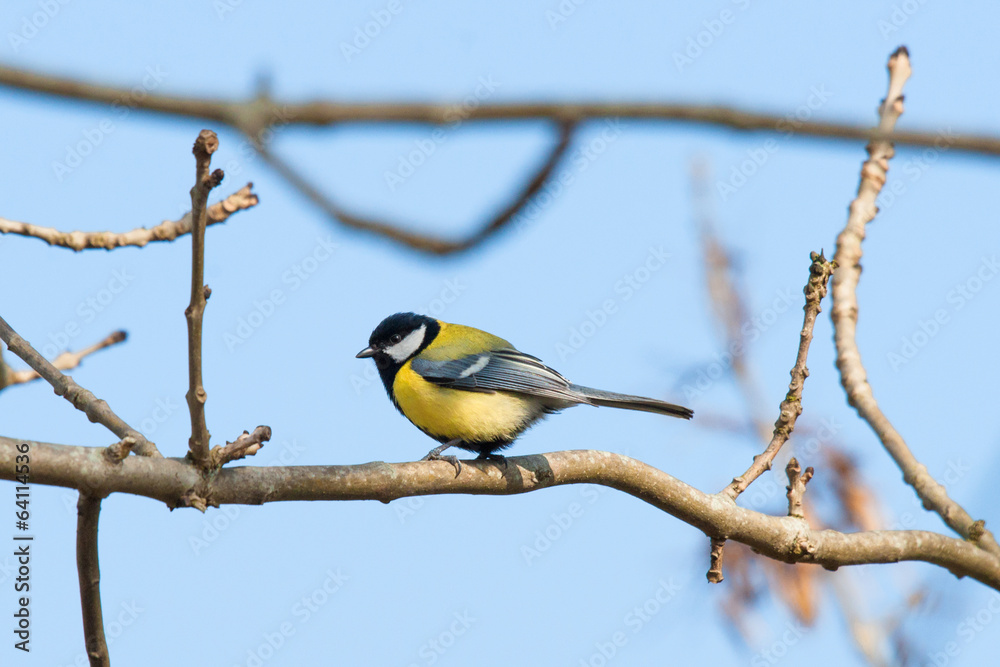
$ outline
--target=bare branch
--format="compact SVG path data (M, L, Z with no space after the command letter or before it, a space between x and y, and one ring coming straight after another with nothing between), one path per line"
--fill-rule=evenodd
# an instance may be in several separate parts
M741 475L733 479L723 492L734 500L755 480L766 471L770 470L773 460L793 431L798 417L802 411L801 401L804 382L809 373L806 363L816 318L821 309L821 302L827 291L827 283L837 263L828 262L822 253L811 252L810 278L804 290L806 303L803 308L805 312L795 364L790 372L791 378L788 392L780 406L780 414L775 423L771 441L761 455L755 456L752 465Z
M51 227L44 227L0 218L0 234L14 234L37 238L53 246L65 247L77 251L88 249L101 249L110 250L126 246L143 247L151 242L172 241L181 236L191 232L191 213L189 212L177 221L164 221L151 228L137 228L127 232L117 233L107 231L99 232L85 232L81 231L63 232ZM220 201L207 208L207 225L224 222L234 213L254 207L259 203L257 195L252 192L253 183L247 185Z
M805 514L803 508L803 497L808 483L813 476L815 470L811 467L807 467L803 473L796 458L792 457L786 466L785 471L789 481L786 491L786 496L788 500L788 516L803 519L805 519Z
M104 451L106 457L113 463L119 463L125 459L134 448L136 444L134 437L127 436L121 440L108 446Z
M885 183L890 160L894 155L894 147L889 141L873 141L867 147L869 157L862 167L857 196L850 205L848 223L838 237L834 261L838 266L832 281L833 306L831 311L837 355L836 363L849 403L870 426L902 472L905 481L913 487L926 509L937 512L948 526L961 536L974 542L996 556L1000 556L1000 546L989 531L977 528L977 522L956 502L948 496L946 489L931 476L926 467L917 460L902 437L878 406L861 360L856 338L858 314L857 288L861 272L862 243L867 224L874 219L877 211L876 199ZM903 88L911 72L908 52L901 46L890 58L888 63L889 81L888 92L880 107L879 130L885 133L891 132L903 111Z
M100 577L98 543L98 527L101 504L101 498L91 496L81 492L79 497L76 552L86 650L91 667L109 667L110 663L109 654L104 631L100 590Z
M51 362L53 367L61 371L72 370L79 366L84 358L100 350L125 341L128 335L125 331L120 330L110 334L99 342L75 352L64 351ZM0 371L0 391L8 386L25 383L42 378L36 370L27 370L15 371L7 369ZM2 359L0 365L3 365Z
M788 392L780 405L780 414L775 423L771 440L762 454L755 456L752 464L743 474L736 478L720 493L734 501L750 484L771 467L774 458L791 435L798 417L802 413L801 401L804 381L808 374L806 363L816 318L821 309L821 302L827 291L827 283L836 263L827 262L822 253L811 252L810 277L805 288L804 319L795 363L790 373L791 379ZM726 536L722 533L712 536L712 544L710 568L706 575L710 583L720 583L723 579L721 567Z
M724 539L710 539L710 567L705 576L711 584L724 581L723 560L732 579L722 606L737 628L743 628L745 619L751 612L751 603L765 594L783 602L791 613L807 626L815 620L819 584L829 583L835 592L846 621L859 648L873 664L882 664L872 658L870 638L877 632L870 619L858 617L856 599L839 593L851 584L851 573L834 575L811 568L802 568L758 556L743 544L735 543L727 547ZM747 306L729 253L715 232L709 165L700 159L692 163L691 175L696 224L701 240L708 292L715 317L720 324L731 360L730 368L748 405L749 421L739 421L730 416L702 414L698 424L704 428L721 429L752 437L755 428L765 443L772 438L773 427L760 416L764 414L762 394L747 355L748 342L743 327L749 319ZM858 477L848 458L835 447L824 449L825 458L835 466L829 477L848 521L844 524L875 531L881 526L870 520L877 511L878 503ZM800 437L809 437L808 424L795 424ZM750 639L744 629L744 639Z
M720 126L735 130L787 134L792 130L795 137L814 137L839 140L891 140L900 145L941 148L942 137L937 131L884 131L860 125L817 121L801 121L794 117L760 113L723 105L705 105L659 102L555 102L483 104L471 109L454 104L404 103L353 103L322 101L295 103L274 101L265 96L246 100L232 100L176 97L150 93L140 97L133 95L130 89L90 83L0 65L0 86L102 104L127 103L131 108L172 115L224 123L241 130L268 127L277 116L286 124L322 126L351 123L374 124L420 124L447 125L460 116L464 122L527 121L547 120L562 123L575 123L614 118ZM1000 140L995 136L964 134L947 138L950 151L1000 155Z
M387 502L404 497L443 494L512 495L564 484L600 484L628 493L710 535L719 535L746 544L764 556L789 563L816 563L830 570L849 565L915 560L938 564L958 576L969 576L1000 591L1000 559L966 541L927 531L870 531L846 534L831 530L812 530L797 518L768 516L736 505L727 495L708 495L653 467L619 454L589 450L566 451L508 458L508 469L502 473L493 463L475 460L465 461L461 477L448 462L374 463L346 466L226 467L209 478L183 459L157 459L130 456L119 464L109 462L102 449L31 442L33 483L92 489L91 494L122 492L158 499L174 508L189 490L200 487L210 505L247 504L294 500L376 500ZM0 480L13 478L17 441L0 436Z
M709 583L720 583L724 580L723 569L724 551L726 540L719 538L712 538L710 541L711 545L710 558L710 568L706 575L706 577Z
M438 255L445 255L464 251L473 248L505 227L544 187L565 155L574 135L575 127L574 123L561 123L559 127L558 141L551 150L547 158L534 174L507 204L471 235L460 239L449 239L417 233L395 223L363 217L348 211L323 192L287 162L275 154L262 142L249 135L257 151L268 164L291 185L320 208L332 219L348 227L380 236L413 249Z
M261 425L255 428L252 434L245 431L233 442L227 442L226 447L218 446L211 449L211 464L213 468L218 468L232 461L241 459L256 454L271 437L272 433L270 427Z
M78 385L72 378L62 373L39 353L24 339L16 333L4 319L0 316L0 340L4 341L12 352L23 360L53 387L56 394L65 398L76 408L85 413L91 422L102 424L120 438L132 437L135 441L135 452L145 457L162 457L155 445L126 423L112 411L106 401L99 399L91 392Z
M193 147L196 163L196 181L190 192L192 204L191 214L192 226L192 274L190 303L185 312L188 330L189 390L186 395L191 419L192 430L189 445L191 455L195 462L204 467L210 466L209 446L210 436L207 428L204 405L207 399L202 377L202 332L204 309L211 290L204 284L204 246L207 217L206 205L209 192L220 184L224 176L222 170L218 169L210 173L211 155L217 150L219 143L216 134L210 130L202 130Z

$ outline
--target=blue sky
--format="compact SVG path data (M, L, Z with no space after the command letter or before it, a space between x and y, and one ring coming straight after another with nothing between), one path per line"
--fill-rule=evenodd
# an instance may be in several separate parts
M580 131L565 167L572 181L531 219L465 256L435 260L335 227L246 149L245 140L225 127L0 90L0 216L65 229L122 231L177 217L189 208L193 140L204 126L217 130L222 144L213 164L228 171L217 197L253 180L261 205L207 231L206 281L214 291L205 316L206 415L216 444L258 424L270 424L275 437L250 464L335 464L414 460L434 444L393 411L368 362L353 359L381 318L398 310L421 310L501 335L582 384L682 401L700 414L745 415L741 395L725 379L688 398L684 384L723 351L706 296L689 172L694 158L710 164L717 229L739 265L751 313L762 318L790 293L797 304L759 329L750 351L773 420L794 357L809 250L832 250L857 185L863 145L658 123L593 123ZM270 664L571 664L769 664L823 654L836 665L859 662L836 606L824 597L817 627L789 633L790 615L766 602L749 649L737 641L718 607L727 591L706 584L707 540L699 532L625 495L593 487L563 487L517 497L432 497L391 503L308 503L172 512L147 499L119 496L106 500L101 522L102 594L116 664ZM167 94L243 98L264 78L277 99L456 101L480 94L483 100L658 100L723 103L820 119L870 123L885 89L887 55L900 43L909 46L914 66L900 128L996 133L997 5L900 2L775 6L750 1L697 3L510 2L501 4L372 2L264 5L230 2L176 4L11 2L0 8L0 60L11 65ZM1000 280L992 280L1000 235L995 219L996 160L899 147L889 177L899 192L868 229L860 291L859 343L877 399L920 458L974 516L999 524L995 346ZM187 440L185 321L190 261L189 239L137 249L75 254L29 239L0 236L0 314L38 348L87 345L122 327L129 343L88 359L74 376L172 456L183 455ZM279 129L273 146L349 208L457 237L500 206L554 141L545 125L463 124L436 139L428 126ZM746 467L759 442L647 414L578 408L528 431L510 454L590 447L627 453L710 492ZM935 615L910 619L918 664L930 664L954 642L947 665L981 664L1000 649L995 593L924 564L855 569L856 590L931 588ZM32 664L71 665L84 654L74 562L75 491L35 487L32 500L38 533ZM816 328L801 424L831 423L882 500L887 526L909 516L920 526L943 531L940 521L923 513L871 432L847 408L833 363L831 328L825 313ZM53 442L104 445L112 438L39 383L2 393L0 433ZM610 299L615 309L578 349L566 352L574 333ZM386 176L429 139L435 150L401 184ZM767 160L733 192L717 186L763 149ZM666 258L632 293L615 288L653 256ZM894 610L889 593L874 600L872 615ZM83 141L94 149L69 169L70 155ZM234 344L242 319L261 323ZM13 592L3 583L0 608L13 607ZM356 32L381 19L367 44ZM757 483L780 489L785 481L769 474ZM780 511L780 492L763 508Z

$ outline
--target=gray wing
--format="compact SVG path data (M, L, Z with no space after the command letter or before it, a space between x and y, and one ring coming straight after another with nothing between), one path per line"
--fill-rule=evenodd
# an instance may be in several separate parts
M592 403L585 396L573 390L569 382L557 372L548 367L537 358L512 348L504 348L447 361L431 361L419 358L413 359L411 363L413 370L426 380L438 385L456 389L491 393L497 391L513 392L571 403Z

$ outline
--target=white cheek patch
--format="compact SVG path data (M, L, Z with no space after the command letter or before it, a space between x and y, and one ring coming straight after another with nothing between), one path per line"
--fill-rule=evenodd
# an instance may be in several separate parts
M459 374L459 378L463 379L484 369L490 360L490 355L483 355L478 358L476 362L464 370Z
M385 348L385 352L395 361L400 364L410 358L420 347L423 343L426 331L426 325L421 325L419 328L411 332L401 341L389 347Z

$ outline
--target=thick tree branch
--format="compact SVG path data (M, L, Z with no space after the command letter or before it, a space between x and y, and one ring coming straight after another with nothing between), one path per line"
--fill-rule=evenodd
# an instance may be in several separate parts
M137 228L127 232L117 233L107 231L97 232L87 232L79 231L65 232L49 227L44 227L0 218L0 234L13 234L37 238L51 245L68 248L77 251L88 249L101 249L110 250L126 246L142 247L151 242L172 241L180 236L190 233L192 228L191 213L189 212L177 221L164 221L151 228ZM236 192L207 208L207 225L224 222L235 213L256 206L259 202L257 195L252 192L253 183L249 183Z
M120 330L114 332L95 344L75 352L65 351L59 355L51 362L54 368L61 371L71 370L77 368L85 357L110 346L124 342L128 336L125 331ZM26 383L42 377L36 370L24 370L16 371L9 369L0 357L0 390L12 385Z
M72 378L62 373L39 353L24 339L16 333L4 319L0 316L0 339L6 343L11 352L18 356L51 385L57 395L62 396L76 408L85 413L91 422L102 424L120 438L132 437L135 443L134 448L137 454L147 457L162 457L155 445L126 423L112 411L106 401L99 399L91 392L78 385Z
M958 576L969 576L1000 591L1000 559L965 541L926 531L870 531L846 534L830 530L811 530L798 518L769 516L739 506L723 494L708 495L657 469L623 455L591 450L568 451L509 458L506 472L489 462L466 460L462 475L456 478L453 467L446 462L374 463L345 466L249 467L224 468L211 478L183 459L157 459L129 457L117 464L110 462L101 449L31 442L33 483L90 489L91 494L122 492L153 498L176 507L190 490L198 486L211 505L258 503L295 500L377 500L386 502L405 497L438 494L506 495L524 493L548 487L576 483L600 484L628 493L699 529L707 535L719 535L746 544L761 554L788 563L816 563L830 570L849 565L915 560L938 564ZM12 479L17 440L0 437L0 479Z
M76 552L86 650L91 667L109 667L110 663L109 654L104 631L100 587L100 577L98 543L98 525L102 499L81 492L78 501L78 518Z
M462 117L463 122L548 120L560 123L577 123L612 118L714 125L736 130L786 134L794 131L794 136L844 140L891 140L900 145L940 147L942 139L938 131L885 131L860 125L815 121L801 121L793 117L754 112L722 105L704 105L660 102L549 102L482 104L472 109L456 104L404 103L359 103L320 101L293 103L277 101L261 96L247 100L234 100L176 97L152 93L136 97L129 88L90 83L0 65L0 85L14 89L103 104L127 104L130 108L224 123L240 130L268 127L278 117L286 124L323 126L350 123L374 123L447 125ZM947 138L950 151L1000 155L1000 137L964 134Z
M885 183L890 159L895 155L892 143L883 140L873 141L867 147L869 157L862 167L857 196L850 205L847 225L838 237L834 260L838 267L832 279L833 306L831 310L837 356L836 363L849 403L871 427L902 472L905 481L913 487L926 509L937 512L949 527L965 538L974 542L995 556L1000 556L1000 548L992 534L975 521L960 505L948 496L947 490L932 477L925 466L916 459L903 438L878 406L861 360L856 338L858 314L857 288L861 272L862 243L867 225L877 214L876 199ZM911 72L908 52L902 47L891 55L888 65L889 77L888 92L880 107L879 131L890 133L903 111L903 88Z
M272 152L268 146L261 141L253 140L253 145L264 160L291 185L321 209L332 219L348 227L380 236L413 249L437 255L446 255L471 249L505 227L542 189L549 180L565 155L574 135L575 127L574 123L561 123L559 127L558 139L546 159L532 176L507 204L469 236L459 239L449 239L413 232L400 225L386 221L363 217L348 211L323 192L290 164Z
M193 147L196 163L196 181L190 192L192 204L191 214L192 226L192 272L190 304L185 311L188 333L189 389L186 395L191 421L190 452L195 462L204 467L210 467L209 443L210 435L207 427L204 408L207 397L202 378L202 339L203 317L206 303L211 291L204 283L204 253L205 231L207 224L207 199L210 192L221 183L224 173L218 169L210 173L211 155L217 150L219 143L216 134L210 130L202 130Z

